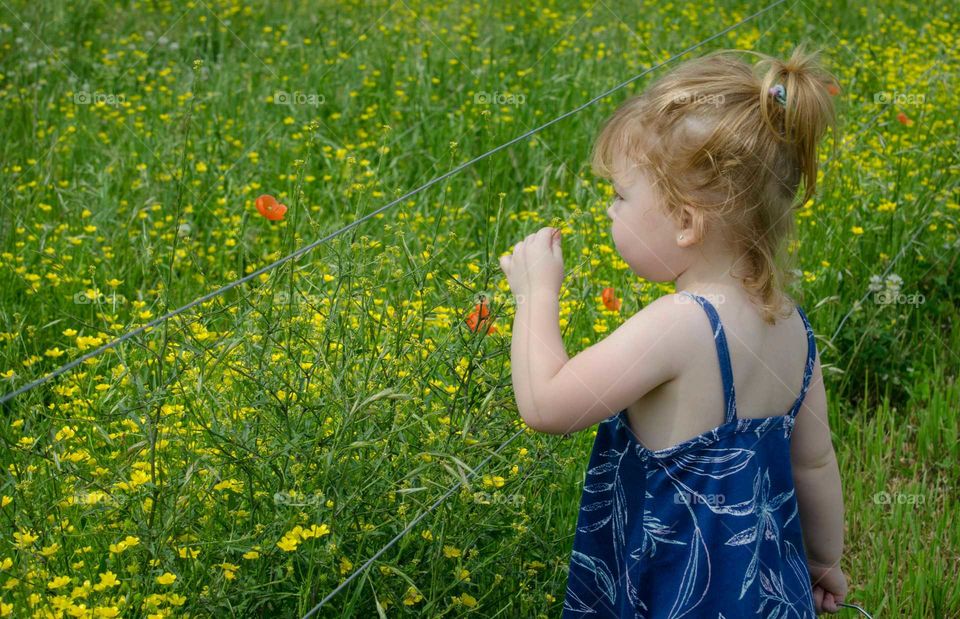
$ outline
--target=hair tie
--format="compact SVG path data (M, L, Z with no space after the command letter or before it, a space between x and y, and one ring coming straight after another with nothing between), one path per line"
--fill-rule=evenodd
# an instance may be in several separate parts
M786 94L785 87L781 84L777 84L769 88L769 94L773 96L778 103L785 108L786 106Z

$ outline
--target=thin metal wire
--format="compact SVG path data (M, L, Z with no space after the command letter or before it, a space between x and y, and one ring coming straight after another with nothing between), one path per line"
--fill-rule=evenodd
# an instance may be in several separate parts
M579 112L651 72L715 39L781 4L787 0L776 0L775 2L694 45L647 69L577 107L492 149L412 190L370 213L331 233L245 276L223 286L145 324L98 348L11 392L0 397L0 405L59 376L80 364L161 323L197 305L209 300L282 264L307 253L318 246L414 195L476 163L562 120Z
M846 607L853 608L860 612L863 615L870 619L874 619L868 612L858 605L849 603L839 602L836 604L841 607Z

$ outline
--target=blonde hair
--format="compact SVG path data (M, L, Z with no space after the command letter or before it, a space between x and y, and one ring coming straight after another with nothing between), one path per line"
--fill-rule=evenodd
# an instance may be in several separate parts
M763 319L771 324L792 314L792 303L782 310L789 299L783 290L794 277L781 250L794 231L793 211L803 206L815 194L818 166L818 146L829 124L833 130L836 150L836 125L832 95L838 91L836 79L819 65L819 50L808 54L801 43L786 62L761 53L744 50L720 50L686 62L651 84L647 90L623 103L605 123L593 147L592 168L600 178L614 178L614 156L621 153L631 165L647 170L668 213L679 220L683 205L690 205L696 213L692 223L701 239L709 222L733 244L740 269L734 274L760 309ZM769 91L778 82L786 89L786 106L780 105ZM736 56L743 53L755 54L761 60L752 66ZM795 201L801 181L804 189L801 201Z

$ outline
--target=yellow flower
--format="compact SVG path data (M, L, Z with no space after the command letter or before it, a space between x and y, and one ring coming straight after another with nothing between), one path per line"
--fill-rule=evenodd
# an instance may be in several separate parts
M109 618L118 617L120 613L119 609L115 606L107 607L101 607L99 606L94 609L93 614L96 617L102 617Z
M291 552L295 551L299 543L298 538L285 536L281 540L277 542L277 546L283 550L287 552Z
M345 557L341 557L340 566L340 572L342 576L350 572L353 568L353 564L348 558L344 556Z
M463 593L459 598L460 603L470 608L473 608L477 606L477 601L474 597L467 593Z
M40 552L45 557L50 557L54 555L58 551L60 547L58 543L54 543L50 545L42 548Z
M306 539L309 537L314 537L318 538L330 534L330 529L328 525L324 524L318 526L314 523L309 530L304 530L301 534L301 538Z
M851 228L851 232L855 235L859 235L863 234L864 231L862 227L858 226L854 226Z
M175 593L171 593L166 596L167 601L172 605L177 606L182 606L186 601L186 597Z
M119 585L121 583L117 578L116 574L111 571L107 571L107 572L99 574L100 582L94 585L93 586L94 590L99 591Z
M67 576L57 576L50 582L47 585L49 589L57 589L67 585L71 581L71 577Z
M503 477L499 476L483 475L483 482L484 486L489 487L494 487L498 488L502 487L505 483L505 479Z
M259 554L260 553L255 550L251 550L243 554L242 557L245 559L251 560L259 558Z
M240 481L232 479L228 479L230 480L225 480L218 483L214 486L214 490L231 490L237 493L241 493L243 490L243 483Z
M460 557L462 554L459 548L447 545L446 544L443 548L443 552L446 558L451 558Z
M119 553L128 548L139 544L139 539L134 536L127 536L125 539L115 544L111 544L109 548L112 553Z
M37 536L28 531L22 532L15 532L13 536L19 548L24 549L33 544L38 538Z
M163 585L170 585L176 580L177 576L174 574L167 572L157 577L156 580L157 583Z
M423 596L411 585L407 590L405 596L403 600L403 605L411 606L422 600Z
M235 579L235 574L239 567L240 566L227 562L220 564L220 565L224 571L224 575L225 579L230 580Z

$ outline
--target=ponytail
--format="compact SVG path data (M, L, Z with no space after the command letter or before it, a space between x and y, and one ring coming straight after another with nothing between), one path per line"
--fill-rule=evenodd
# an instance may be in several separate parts
M818 163L818 146L828 126L836 133L836 118L832 96L839 88L834 77L822 69L819 62L819 51L807 52L802 42L793 51L789 59L785 62L773 57L762 55L755 68L762 76L760 82L760 112L764 123L779 140L789 145L803 182L804 196L797 206L801 206L814 196L816 187ZM785 103L781 105L770 91L781 85L785 91Z

